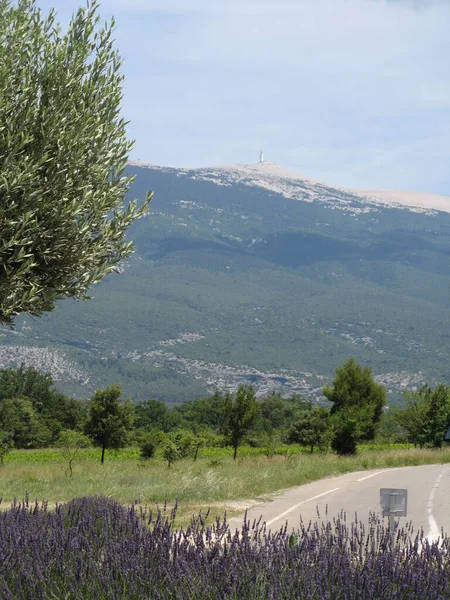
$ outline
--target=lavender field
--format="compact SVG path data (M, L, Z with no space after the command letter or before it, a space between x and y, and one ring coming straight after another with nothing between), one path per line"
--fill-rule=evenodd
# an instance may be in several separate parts
M285 531L267 532L262 524L247 522L240 531L232 531L224 520L207 528L201 514L185 530L173 529L174 512L161 511L152 514L138 505L126 508L112 499L87 497L60 505L52 512L43 504L16 503L0 514L0 599L7 600L107 599L112 600L200 600L225 599L292 600L413 599L442 600L450 597L449 537L431 545L409 527L397 531L393 546L388 530L373 516L369 526L357 521L349 522L343 513L339 518L304 525L294 536Z

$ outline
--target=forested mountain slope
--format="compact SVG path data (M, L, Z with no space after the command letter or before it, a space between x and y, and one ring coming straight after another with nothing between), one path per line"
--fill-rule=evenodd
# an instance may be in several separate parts
M156 192L149 216L134 224L128 235L136 243L136 252L121 273L92 288L92 300L86 303L61 302L55 311L40 320L22 317L17 320L16 332L2 330L0 341L0 368L23 362L51 372L62 389L84 397L104 384L120 381L126 394L135 399L160 398L172 403L206 394L215 387L234 390L239 383L251 382L260 395L272 389L319 398L322 385L333 378L334 369L351 356L372 367L374 374L391 392L391 401L397 400L406 386L447 381L450 335L450 198L420 194L350 191L315 182L270 163L191 170L129 164L129 171L137 176L130 197L142 197L149 188Z

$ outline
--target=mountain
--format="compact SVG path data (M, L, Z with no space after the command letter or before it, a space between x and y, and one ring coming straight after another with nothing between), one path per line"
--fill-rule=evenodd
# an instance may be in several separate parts
M39 320L24 316L18 319L15 333L4 329L0 336L0 368L25 363L51 372L60 389L85 397L101 386L119 381L132 399L159 398L174 403L206 394L216 388L233 390L241 383L251 382L260 395L272 390L319 398L322 385L332 380L335 368L350 357L372 367L376 379L388 387L391 402L398 402L405 387L447 381L450 344L450 199L425 193L347 190L316 181L271 163L195 169L177 169L130 162L127 170L136 177L129 196L141 198L149 188L155 191L150 214L133 225L128 235L136 244L136 253L124 264L120 275L112 275L91 290L93 299L86 302L61 301L55 311Z

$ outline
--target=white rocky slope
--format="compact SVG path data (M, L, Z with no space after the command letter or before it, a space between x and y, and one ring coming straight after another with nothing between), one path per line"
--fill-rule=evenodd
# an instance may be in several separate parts
M180 174L194 180L210 181L222 186L230 186L236 183L249 186L260 187L290 199L308 202L319 202L329 208L347 211L352 213L371 212L381 207L389 207L433 214L436 210L450 213L450 197L441 196L422 192L387 191L371 191L347 189L334 186L312 179L297 172L270 162L266 162L246 165L230 165L192 169L171 169L141 162L129 162L133 165L161 170L175 170Z

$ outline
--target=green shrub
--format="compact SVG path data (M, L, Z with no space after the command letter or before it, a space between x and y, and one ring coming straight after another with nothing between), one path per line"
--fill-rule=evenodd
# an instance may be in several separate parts
M140 452L140 458L147 460L155 457L157 446L158 448L158 441L152 436L150 435L145 438L141 440L139 444Z

